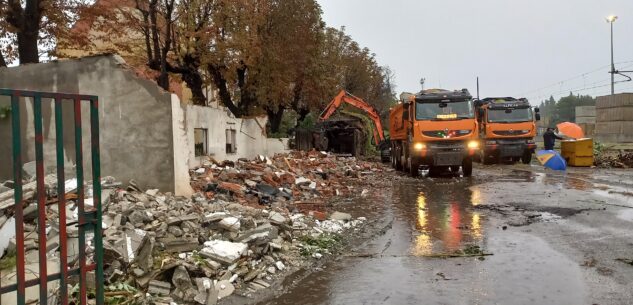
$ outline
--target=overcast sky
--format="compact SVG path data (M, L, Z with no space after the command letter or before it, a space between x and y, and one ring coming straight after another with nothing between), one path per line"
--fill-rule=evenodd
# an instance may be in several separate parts
M571 89L580 94L602 95L610 93L610 79L609 26L604 17L613 14L620 16L614 25L615 41L615 60L617 70L633 70L633 0L334 0L318 0L323 9L325 22L332 27L346 26L346 32L362 45L375 53L379 64L390 66L396 73L397 91L420 91L419 79L424 76L427 80L426 88L437 87L448 89L468 88L474 96L476 89L476 76L480 77L481 96L504 96L527 97L535 104L545 97L567 95ZM633 92L633 82L616 84L617 91Z

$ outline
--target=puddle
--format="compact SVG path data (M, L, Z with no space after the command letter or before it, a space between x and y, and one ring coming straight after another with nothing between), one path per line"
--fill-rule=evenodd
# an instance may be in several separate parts
M359 251L379 255L344 257L328 264L324 270L311 274L287 293L266 304L491 304L582 304L586 296L578 265L554 250L542 239L511 229L505 230L495 229L484 214L482 198L492 197L495 191L472 184L472 179L436 179L403 180L393 187L392 203L387 210L393 218L393 225L386 234L378 236ZM482 260L475 258L436 259L428 255L452 253L471 245L478 245L486 252L494 253ZM560 218L555 211L534 214L541 221L556 221ZM537 174L521 174L522 181L537 181L545 176Z
M483 237L482 226L483 219L481 213L472 207L480 204L481 198L480 190L475 186L468 188L471 186L467 179L437 179L423 183L408 183L396 186L394 190L394 203L395 213L408 221L412 228L410 233L414 241L411 247L411 255L426 255L438 253L448 253L463 249L467 245L480 243Z

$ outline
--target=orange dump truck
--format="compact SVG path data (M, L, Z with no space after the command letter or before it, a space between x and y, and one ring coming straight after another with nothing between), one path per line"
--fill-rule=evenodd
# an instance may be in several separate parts
M532 108L527 99L517 99L510 97L503 97L501 98L486 98L482 100L475 101L477 118L480 128L481 148L479 157L484 164L490 164L497 163L502 160L508 160L514 162L521 160L524 164L529 164L536 147L534 140L536 133L536 121L540 120L539 108Z
M472 95L466 89L451 91L440 89L428 89L415 94L403 93L400 98L400 103L390 110L389 132L390 130L392 164L396 169L408 171L412 176L418 176L420 167L426 167L431 175L435 175L444 170L458 171L461 166L464 176L472 175L472 161L479 146L478 135L478 124L475 117Z

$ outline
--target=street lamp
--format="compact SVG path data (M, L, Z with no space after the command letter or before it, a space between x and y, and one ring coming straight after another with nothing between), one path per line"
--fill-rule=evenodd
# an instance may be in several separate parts
M614 77L616 72L614 64L614 57L613 36L613 25L615 21L616 21L618 17L614 15L611 15L606 18L606 21L610 24L611 36L611 72L610 70L611 78L611 95L614 95L614 81L615 83Z

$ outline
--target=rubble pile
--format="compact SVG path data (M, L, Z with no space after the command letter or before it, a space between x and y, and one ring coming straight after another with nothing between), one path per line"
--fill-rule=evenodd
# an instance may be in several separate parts
M350 178L360 178L364 172L373 170L370 163L359 162L352 158L339 158L323 153L297 153L272 158L260 157L256 160L218 163L212 162L192 171L192 184L198 192L191 198L176 197L153 190L142 191L134 187L116 191L107 205L104 216L106 257L110 257L106 271L106 283L133 280L136 287L154 297L161 297L165 300L183 303L216 304L217 300L237 292L244 295L270 287L274 279L289 268L300 266L306 258L319 258L327 254L339 241L338 234L361 224L365 219L361 217L355 219L349 214L335 211L326 217L326 210L311 210L325 205L329 197L353 192ZM300 213L304 204L311 213Z
M354 185L364 181L358 179L383 171L382 167L370 162L359 161L353 157L343 157L315 151L307 152L297 151L290 154L280 155L270 158L261 156L253 161L241 160L237 162L227 162L219 163L212 160L191 173L192 179L192 185L196 190L204 193L207 198L213 198L219 195L230 195L232 200L243 204L255 206L266 206L287 208L293 211L307 212L321 220L326 219L319 213L328 203L330 198L336 196L345 196L355 193L367 193L368 190L357 190Z
M192 186L197 192L189 198L176 196L153 189L141 189L133 180L125 186L111 177L102 178L103 235L106 290L119 298L123 295L140 303L149 304L215 304L221 299L234 294L246 296L261 289L268 288L285 273L299 268L309 260L318 259L333 252L340 242L340 234L361 225L365 219L329 209L332 197L365 193L368 191L355 188L363 183L363 177L381 169L375 164L359 161L352 157L339 157L318 152L297 152L287 155L219 163L212 160L191 172ZM78 215L76 199L77 179L66 181L68 237L76 240ZM52 204L47 207L49 237L51 244L46 244L51 259L58 260L57 205ZM35 203L25 204L26 231L36 231L36 217L26 217L34 214ZM53 174L46 177L48 202L55 202L56 179ZM27 257L37 253L37 239L31 238L24 243L28 245ZM91 184L86 182L86 208L93 206ZM0 194L6 206L12 206L10 189L4 189ZM7 224L0 229L13 227L11 214L5 214L1 220ZM70 261L76 261L77 247L71 247ZM93 248L87 251L90 257L94 252ZM88 248L94 247L89 240Z
M594 161L594 165L598 167L609 168L633 168L633 152L625 153L621 152L616 154L608 154L604 153L596 155Z

